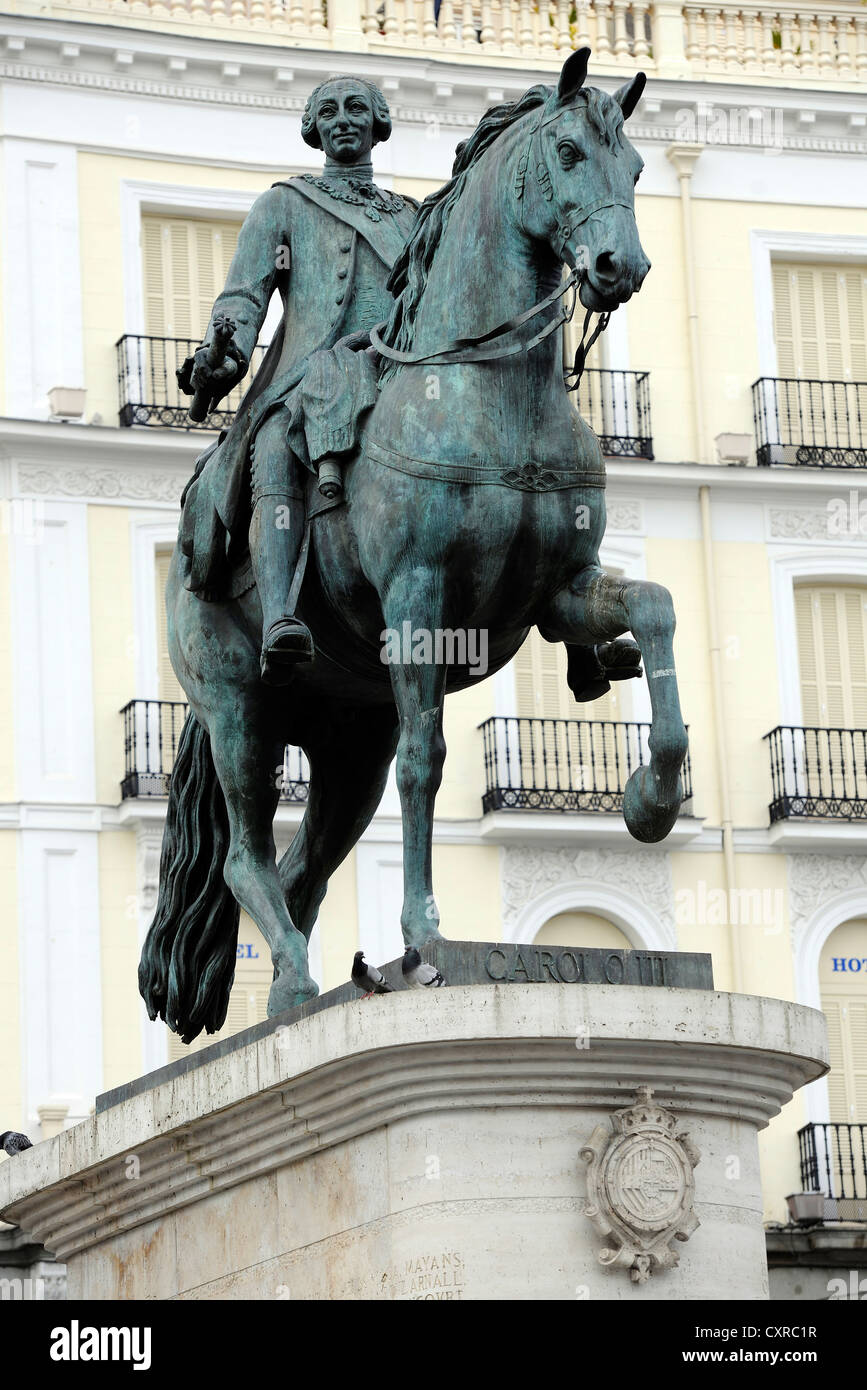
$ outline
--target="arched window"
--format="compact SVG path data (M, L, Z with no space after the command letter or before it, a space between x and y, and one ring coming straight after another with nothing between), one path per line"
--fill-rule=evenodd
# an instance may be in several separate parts
M549 919L537 934L533 945L558 945L570 947L597 948L608 948L614 950L631 949L633 944L621 929L608 919L596 914L579 910L560 912Z

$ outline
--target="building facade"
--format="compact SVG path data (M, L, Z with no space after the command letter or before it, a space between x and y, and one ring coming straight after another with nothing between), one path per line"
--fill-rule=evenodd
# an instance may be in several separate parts
M867 10L858 4L758 7L681 3L377 0L85 0L50 5L6 0L0 18L3 279L0 288L0 983L0 1125L45 1137L89 1114L96 1094L179 1055L182 1044L145 1016L135 982L139 950L153 910L169 776L184 700L167 658L161 593L178 523L180 493L213 428L190 429L174 370L200 339L247 209L273 181L322 167L300 136L300 116L311 89L329 74L356 73L380 83L393 112L393 138L373 151L379 184L421 198L449 177L455 148L488 107L555 77L570 50L591 43L590 82L611 91L642 67L649 84L628 131L646 164L635 198L639 231L653 267L639 295L618 310L592 355L579 400L608 457L608 527L601 557L608 570L666 584L677 609L676 659L690 743L688 797L674 832L658 847L631 841L618 809L626 778L646 747L650 706L645 681L623 684L593 706L577 706L566 688L562 652L533 633L509 669L449 701L433 860L444 934L459 938L709 951L718 988L796 1000L828 1015L831 1073L796 1098L762 1136L767 1221L787 1222L786 1195L817 1188L828 1227L839 1232L866 1218L867 1016L867 238L863 162L867 147ZM343 982L359 944L373 961L400 954L400 818L393 778L371 827L332 880L311 949L312 972L324 990ZM243 917L227 1032L262 1018L272 971L264 942ZM306 764L291 748L279 777L278 850L286 847L304 812ZM773 1257L802 1296L827 1297L812 1250L790 1231Z

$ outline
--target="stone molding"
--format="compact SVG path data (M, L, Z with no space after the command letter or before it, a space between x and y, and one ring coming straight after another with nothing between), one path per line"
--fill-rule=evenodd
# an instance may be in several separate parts
M643 532L644 526L641 503L636 499L619 499L607 493L606 500L606 511L607 517L606 532Z
M867 896L867 861L863 854L850 855L792 854L788 858L789 901L792 943L796 959L802 952L805 936L813 919L820 908L833 905L833 900L860 890Z
M768 511L768 530L770 538L783 539L829 541L829 514L827 508L790 508L770 507Z
M157 501L179 506L181 493L189 476L189 471L173 473L156 473L145 468L49 467L35 465L19 464L17 470L18 489L22 494L54 495L73 497L142 501Z
M579 895L581 882L597 887L609 885L613 894L620 896L625 892L633 898L639 926L642 906L653 914L663 939L643 944L659 949L677 949L677 937L674 914L674 895L669 858L665 852L640 848L636 845L627 849L552 847L504 847L502 851L501 874L503 922L509 939L522 916L536 899L558 887L574 887Z
M613 1113L639 1085L652 1085L661 1103L675 1104L679 1115L722 1117L760 1128L788 1102L794 1090L822 1072L827 1052L823 1016L785 1001L700 991L517 985L445 989L434 997L410 991L387 996L385 1007L348 1003L286 1027L275 1018L250 1031L251 1041L225 1056L217 1046L154 1074L154 1084L0 1167L0 1211L63 1259L214 1193L406 1118L484 1107L564 1106Z

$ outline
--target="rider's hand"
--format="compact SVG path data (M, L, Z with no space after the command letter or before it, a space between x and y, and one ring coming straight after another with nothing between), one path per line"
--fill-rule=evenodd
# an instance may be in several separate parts
M221 364L213 369L208 363L208 346L201 346L195 351L191 376L191 384L194 391L207 390L214 396L221 397L227 394L240 379L243 373L242 365L232 357L227 355Z

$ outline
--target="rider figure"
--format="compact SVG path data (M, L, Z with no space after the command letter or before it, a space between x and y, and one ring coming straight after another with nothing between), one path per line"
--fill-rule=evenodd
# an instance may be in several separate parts
M295 663L313 659L311 632L295 614L292 584L305 527L304 471L326 461L331 482L322 487L327 497L335 491L333 458L355 447L359 413L373 403L375 380L371 362L362 351L371 327L388 317L392 301L385 284L413 225L416 204L372 184L371 146L390 137L391 121L386 101L377 86L357 78L337 78L323 83L311 94L302 119L302 137L309 146L326 151L323 176L308 175L278 183L258 198L244 223L225 286L216 301L204 342L178 375L183 389L211 395L210 409L245 376L274 290L280 291L284 306L281 326L225 438L202 456L185 495L180 545L189 562L186 586L204 597L224 591L230 563L248 534L252 567L263 610L261 676L268 684L285 684ZM235 325L223 362L213 367L215 322L227 318ZM334 346L354 334L348 346Z

